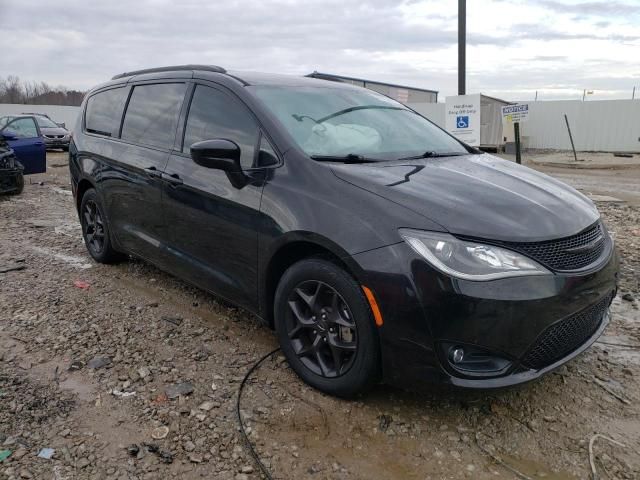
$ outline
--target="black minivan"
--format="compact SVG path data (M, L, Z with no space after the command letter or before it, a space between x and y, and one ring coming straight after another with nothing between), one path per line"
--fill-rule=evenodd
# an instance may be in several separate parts
M404 105L373 91L345 84L302 77L232 72L216 66L186 65L125 73L88 92L70 148L70 168L74 195L88 251L97 262L110 263L132 254L258 315L276 330L281 349L292 367L305 382L331 395L352 396L379 381L410 388L425 382L442 382L465 387L502 387L535 379L579 354L596 340L609 321L609 306L617 291L618 259L612 239L591 200L553 178L467 146Z

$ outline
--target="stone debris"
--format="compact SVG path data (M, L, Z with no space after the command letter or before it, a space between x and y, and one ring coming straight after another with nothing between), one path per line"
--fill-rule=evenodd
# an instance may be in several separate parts
M115 266L93 263L74 230L55 231L55 226L78 222L72 198L29 183L21 196L0 202L0 265L13 265L13 259L24 259L25 270L0 274L0 479L145 479L165 478L257 480L263 476L239 433L235 410L238 386L255 361L277 344L273 332L254 317L139 260L129 259ZM613 300L611 322L601 340L561 368L543 378L514 389L464 392L424 386L427 392L413 393L378 385L369 394L350 400L336 399L310 389L295 376L281 355L265 361L247 380L240 407L246 432L259 457L276 478L293 478L363 480L371 478L509 478L514 475L490 455L516 468L532 468L522 473L529 478L589 478L588 443L594 432L602 433L630 447L618 449L604 441L595 446L595 461L602 476L625 480L638 478L640 463L636 447L640 430L640 357L637 350L640 343L640 206L630 201L597 203L621 255L619 296ZM54 170L39 177L49 185L68 186L68 171ZM81 265L90 263L93 267L80 272L90 290L73 287ZM49 459L39 456L47 447L55 451Z

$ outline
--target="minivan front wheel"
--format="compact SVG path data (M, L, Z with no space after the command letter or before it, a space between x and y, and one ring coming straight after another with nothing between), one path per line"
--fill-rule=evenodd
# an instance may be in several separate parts
M334 263L321 259L307 259L295 264L286 271L278 286L275 297L275 325L279 341L284 354L292 368L306 383L326 393L338 396L349 397L366 390L379 379L379 349L377 333L368 303L358 283L346 272Z
M80 216L84 241L89 254L99 263L114 263L122 258L122 254L113 249L110 239L109 233L109 229L105 215L95 189L90 189L85 192L81 202L80 211Z

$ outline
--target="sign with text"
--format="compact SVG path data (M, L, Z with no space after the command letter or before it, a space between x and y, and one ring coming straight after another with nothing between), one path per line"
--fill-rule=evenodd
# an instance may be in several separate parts
M529 112L529 104L520 104L518 105L513 105L505 106L501 107L502 113L503 123L520 123L528 120Z
M446 108L445 129L451 134L460 140L471 146L480 146L481 106L480 94L474 94L472 95L463 95L446 97Z

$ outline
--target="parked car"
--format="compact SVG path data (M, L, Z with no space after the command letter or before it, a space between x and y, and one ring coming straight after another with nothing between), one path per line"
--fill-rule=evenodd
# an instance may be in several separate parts
M35 116L19 115L0 118L0 135L14 152L17 158L24 167L24 175L29 174L44 173L46 170L46 151L45 144L42 134Z
M9 146L7 142L0 136L0 194L20 194L24 187L23 167L16 157L14 152Z
M599 337L609 320L609 306L617 291L618 259L613 241L592 202L576 190L548 176L467 146L407 107L371 90L317 79L233 72L214 66L182 66L125 73L92 90L85 99L69 152L72 185L87 250L96 261L106 263L123 259L123 253L140 257L259 316L276 330L281 348L293 370L307 383L331 395L352 396L380 380L403 387L437 381L472 388L502 387L536 379L581 353Z
M45 145L47 149L55 149L59 148L64 151L68 151L70 140L72 135L70 131L64 128L64 124L57 124L47 116L43 114L34 114L45 141Z
M65 128L64 127L64 123L57 123L45 114L37 113L24 113L19 116L32 116L36 119L47 149L62 149L63 151L67 151L72 133ZM0 127L9 120L16 117L15 115L11 115L0 118Z

